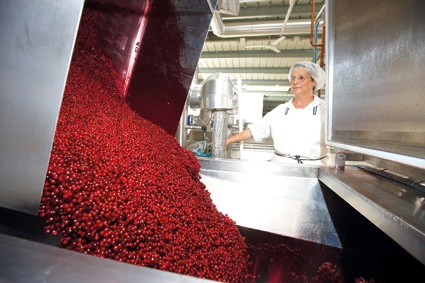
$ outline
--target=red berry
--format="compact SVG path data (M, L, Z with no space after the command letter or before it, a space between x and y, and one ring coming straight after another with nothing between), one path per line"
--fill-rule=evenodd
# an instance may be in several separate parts
M56 131L39 211L39 215L46 219L45 233L62 234L61 245L68 249L97 256L189 275L229 282L246 282L249 277L248 270L249 261L246 244L234 222L227 216L217 211L204 184L200 180L200 166L195 156L189 151L182 148L175 139L161 128L137 115L130 110L115 84L116 77L110 60L97 49L95 23L98 19L95 10L84 10L71 64Z

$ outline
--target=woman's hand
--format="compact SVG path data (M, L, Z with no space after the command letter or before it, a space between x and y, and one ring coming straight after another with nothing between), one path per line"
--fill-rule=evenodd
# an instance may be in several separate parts
M248 128L243 131L239 133L229 137L226 140L226 149L228 149L228 147L231 143L236 142L244 141L248 139L252 138L252 136L251 132Z
M227 150L229 146L232 142L231 143L230 138L227 138L226 141L226 150Z

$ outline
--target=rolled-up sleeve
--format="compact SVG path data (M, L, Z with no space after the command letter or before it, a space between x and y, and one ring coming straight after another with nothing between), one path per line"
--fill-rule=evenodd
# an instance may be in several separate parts
M248 127L250 130L254 140L257 142L259 142L264 139L269 138L271 134L270 128L272 115L272 112L268 112L262 119L257 122L252 124Z

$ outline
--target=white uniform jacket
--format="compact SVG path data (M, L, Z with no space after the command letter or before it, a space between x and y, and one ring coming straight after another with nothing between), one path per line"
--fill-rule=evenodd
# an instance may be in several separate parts
M288 102L278 106L268 113L259 121L249 126L252 135L255 141L260 141L271 136L273 140L275 155L272 160L277 161L291 161L310 164L327 164L329 161L329 148L324 144L325 136L325 124L326 102L314 95L314 99L309 105L303 109L296 109L292 103L292 99Z

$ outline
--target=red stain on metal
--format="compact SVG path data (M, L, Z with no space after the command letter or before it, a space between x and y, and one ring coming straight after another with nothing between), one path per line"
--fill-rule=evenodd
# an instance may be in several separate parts
M140 49L140 56L135 65L133 74L127 89L127 101L132 109L142 116L163 128L171 135L175 135L200 55L212 15L206 2L194 4L188 0L175 3L171 1L153 1L149 14L147 23Z

